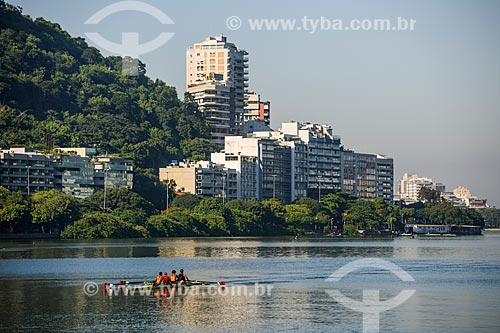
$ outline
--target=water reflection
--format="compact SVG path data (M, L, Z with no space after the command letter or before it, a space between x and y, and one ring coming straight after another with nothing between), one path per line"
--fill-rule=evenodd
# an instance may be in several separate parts
M193 258L197 257L218 258L266 258L281 257L300 258L331 257L346 256L350 257L377 256L384 257L393 255L394 247L389 240L365 242L350 241L346 242L327 241L321 240L293 242L293 241L279 242L269 239L258 240L254 239L231 240L227 241L218 239L181 240L166 240L144 242L144 240L131 240L124 242L105 243L97 241L90 243L67 242L63 241L55 242L11 243L1 245L5 246L0 252L0 259L7 259L76 258L110 258L133 257L160 257L169 258L180 257Z
M4 242L0 244L0 259L10 259L75 258L144 258L151 257L174 258L178 257L191 258L203 257L210 258L272 258L276 257L293 258L373 257L420 258L452 257L457 258L473 258L478 254L488 257L497 255L497 247L492 245L488 240L500 239L499 235L488 235L481 237L468 237L448 239L409 239L405 238L372 240L350 240L308 239L297 241L287 239L259 238L225 239L150 239L111 241L91 241L87 242L69 241Z

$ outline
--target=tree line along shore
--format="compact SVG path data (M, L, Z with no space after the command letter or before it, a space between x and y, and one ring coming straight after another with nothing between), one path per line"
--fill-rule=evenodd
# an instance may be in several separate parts
M32 233L60 233L61 238L71 239L121 238L221 236L262 236L295 235L304 233L358 235L358 230L367 230L381 232L388 230L401 231L406 223L451 224L484 226L486 211L481 214L478 210L456 207L447 202L426 199L411 205L401 205L389 204L380 198L370 201L360 200L347 193L340 192L323 196L321 202L307 197L301 198L290 204L284 204L276 199L246 201L238 200L223 202L222 198L210 198L190 194L174 195L168 210L160 210L137 193L124 189L108 189L106 195L106 210L103 209L104 191L100 191L85 199L76 199L72 196L56 190L37 192L28 198L0 187L0 230L1 234ZM490 226L497 226L499 219L498 210L494 209L496 217L486 216Z

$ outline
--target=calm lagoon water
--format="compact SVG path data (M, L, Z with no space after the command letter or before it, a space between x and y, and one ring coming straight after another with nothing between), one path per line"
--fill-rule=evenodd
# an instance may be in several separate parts
M487 232L482 236L435 238L364 240L301 239L295 242L292 238L167 239L96 241L56 241L0 242L0 332L124 332L173 332L362 332L362 314L346 307L335 300L328 292L335 288L348 297L361 301L363 289L380 290L381 300L391 299L404 289L416 289L412 297L400 306L380 314L380 332L500 332L500 232ZM99 284L121 280L140 281L153 279L157 272L184 268L192 279L227 282L226 293L208 292L193 288L187 292L168 297L159 293L148 295L105 295L100 292L93 296L86 295L83 290L85 283L92 281ZM415 282L403 282L390 272L366 268L348 274L338 282L325 281L337 268L361 258L379 258L398 265L414 278ZM231 295L230 291L247 288L247 295Z

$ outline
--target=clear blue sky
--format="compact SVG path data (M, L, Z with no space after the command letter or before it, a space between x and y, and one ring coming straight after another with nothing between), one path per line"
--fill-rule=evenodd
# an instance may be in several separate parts
M249 53L250 87L272 102L272 125L277 128L282 121L297 120L331 124L346 147L362 152L380 153L395 157L396 179L405 172L414 173L445 183L450 190L459 185L467 186L475 195L488 198L488 203L500 206L500 54L500 1L445 1L269 1L145 1L166 13L176 24L166 26L144 13L122 12L106 18L97 26L88 26L83 23L97 11L116 1L9 0L24 9L24 13L36 17L41 16L58 23L74 36L84 36L85 32L96 31L108 39L119 43L122 32L138 31L142 42L154 39L161 31L174 32L174 37L162 47L140 58L147 66L149 77L159 78L176 87L181 95L185 89L185 48L209 35L223 33L232 41ZM246 20L254 18L287 18L300 20L303 16L344 20L384 18L394 19L399 16L417 21L414 31L321 31L311 34L305 31L251 31ZM226 26L226 18L233 15L239 16L244 24L238 31L231 31Z

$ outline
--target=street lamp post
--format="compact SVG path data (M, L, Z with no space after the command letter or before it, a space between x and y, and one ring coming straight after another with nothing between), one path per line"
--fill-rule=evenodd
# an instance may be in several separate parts
M31 166L27 166L27 194L29 198L30 195L30 170Z
M222 196L223 204L225 204L225 188L226 176L224 172L222 174Z
M319 176L318 178L318 202L322 201L321 200L321 180Z
M273 199L275 199L276 195L275 197L276 183L276 176L278 176L274 174L273 176L272 174L273 180Z
M106 211L106 201L107 189L106 182L107 172L110 170L108 169L104 169L104 192L103 209L105 213Z
M400 221L402 226L404 223L404 215L402 211L403 206L403 202L406 206L406 203L400 198L399 202L400 214Z
M166 184L167 182L166 197L166 209L168 212L169 206L169 176L167 171L166 175L167 177Z

